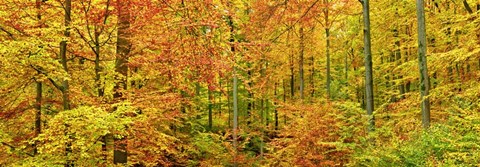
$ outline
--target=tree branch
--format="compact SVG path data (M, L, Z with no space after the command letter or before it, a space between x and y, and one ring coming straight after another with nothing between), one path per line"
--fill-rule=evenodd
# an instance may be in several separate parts
M63 92L64 90L64 88L60 85L55 82L52 78L48 77L47 78L54 86L55 87L61 91ZM44 76L48 76L47 73L40 69L39 69L32 65L30 65L33 69L40 73L46 75Z
M279 34L279 35L274 38L272 38L271 42L274 42L281 36L286 32L292 29L295 25L299 23L302 18L306 16L311 9L320 1L318 0L316 0L303 14L299 19L298 19L291 25L286 29Z
M7 143L3 142L0 143L2 144L9 147L14 150L16 150L16 147ZM33 157L35 156L31 154L23 151L22 150L18 150L18 151L27 155L31 157Z
M463 0L463 4L465 8L469 14L472 14L473 12L472 8L470 7L467 1L468 0Z

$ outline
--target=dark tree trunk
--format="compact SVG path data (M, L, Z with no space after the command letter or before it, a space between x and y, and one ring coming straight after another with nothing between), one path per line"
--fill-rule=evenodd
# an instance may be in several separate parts
M35 115L35 135L33 136L37 137L41 132L42 127L41 126L41 119L42 95L42 82L38 81L36 81L36 95L35 110L36 108ZM40 23L39 26L42 27L41 24L41 16L40 12L41 8L41 4L44 2L41 0L36 0L36 7L38 11L37 16L38 22ZM38 144L37 140L36 142L35 140L33 155L37 155L38 153L38 148L37 150ZM40 71L39 74L41 74Z
M211 90L209 88L208 90L208 130L211 131L212 131L213 123L212 117L213 115L212 116L213 108L213 94Z
M115 76L117 81L114 87L114 97L117 101L121 101L125 98L124 93L127 88L128 66L127 67L129 52L130 54L131 45L129 39L130 33L128 32L130 27L130 14L128 10L130 2L125 0L118 0L117 2L119 6L118 9L118 20L117 39L117 43L115 65L115 72L119 75ZM126 147L125 138L119 139L114 138L114 163L127 163L127 159L128 157Z
M326 76L327 74L326 86L328 98L331 98L331 70L330 63L331 65L330 56L330 30L329 28L325 28L326 40L326 55L327 59Z
M64 31L64 36L67 38L71 37L70 36L70 28L69 28L71 21L71 0L66 0L64 3L64 8L65 12L64 17L64 23L65 27L67 27ZM65 111L70 109L69 88L69 84L68 80L63 80L61 90L62 94L63 108ZM60 53L59 55L60 61L64 71L68 74L67 57L67 41L65 40L60 42ZM72 151L71 143L67 141L66 146L66 153L67 161L65 165L66 166L73 166L73 162L69 157L73 150ZM66 129L65 133L71 140L72 136L68 133L68 129L67 131ZM71 125L66 124L67 130Z
M365 70L365 86L366 92L365 97L367 113L369 116L369 131L374 131L375 126L375 122L373 113L374 109L374 99L373 90L372 59L371 48L370 29L370 25L369 4L369 0L363 0L363 7L364 29L364 42Z
M37 81L36 84L36 97L35 110L36 108L35 115L35 137L37 137L41 132L42 127L41 126L41 116L42 98L42 82ZM38 148L37 150L38 143L36 140L34 144L34 149L33 154L36 155L38 154Z
M303 27L300 27L299 31L300 39L300 43L299 68L299 82L300 99L304 100L304 51L305 47L304 38L304 31Z

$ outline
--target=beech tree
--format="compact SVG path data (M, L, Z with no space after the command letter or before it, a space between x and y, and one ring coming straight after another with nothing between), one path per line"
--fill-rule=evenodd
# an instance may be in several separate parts
M424 0L416 0L417 9L418 39L418 57L420 73L420 84L421 100L422 122L423 128L427 130L430 125L430 106L429 95L430 87L428 70L427 63L426 52L427 51L426 36L425 15L424 8Z
M362 0L363 10L364 33L364 40L365 72L365 77L366 105L367 113L369 117L369 131L374 131L375 126L374 111L374 100L373 89L372 60L370 32L370 27L369 0Z

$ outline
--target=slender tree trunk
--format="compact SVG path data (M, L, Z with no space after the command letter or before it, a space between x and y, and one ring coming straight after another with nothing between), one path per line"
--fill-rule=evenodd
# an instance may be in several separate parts
M97 29L94 35L95 41L95 58L94 62L95 66L95 82L97 91L97 95L100 99L104 96L104 92L103 85L101 82L101 74L102 68L100 65L100 45L99 36L100 34ZM109 162L108 160L109 156L108 151L108 145L109 139L111 142L112 136L111 134L108 134L102 137L102 155L103 153L105 163Z
M295 91L295 83L294 85L295 81L294 68L294 55L289 52L290 56L290 91L291 99L294 99L295 93L294 95ZM286 44L287 42L287 47L291 48L290 47L289 42L290 36L290 32L286 35L288 36L287 39Z
M430 105L428 95L429 97L429 79L427 66L426 51L427 47L426 42L426 29L425 22L424 1L422 0L417 0L416 3L417 7L418 33L418 54L420 74L420 86L421 98L422 120L422 124L424 129L428 129L430 124Z
M65 20L64 25L67 27L64 32L64 36L67 38L70 37L70 28L67 28L70 26L71 18L71 0L66 0L64 5L65 11ZM67 41L63 40L65 41L61 41L60 46L60 61L65 72L68 73L67 58ZM62 81L62 85L63 91L62 89L63 97L63 106L64 110L69 110L70 108L69 93L69 84L68 80L64 80Z
M275 125L275 130L278 130L278 117L277 102L276 103L277 95L277 90L278 84L279 83L275 82L274 89L274 115L275 119L274 117L275 121L274 119Z
M35 137L37 137L41 132L42 127L41 126L41 116L42 98L42 82L37 81L36 84L36 97L35 110L36 108L35 117ZM36 140L34 144L34 149L33 154L36 155L38 154L38 148L37 150L38 143Z
M345 55L344 60L344 69L345 75L344 73L345 79L345 83L347 87L348 85L348 58L350 50L349 49ZM353 48L352 49L353 51Z
M396 47L395 52L395 59L397 66L401 65L402 61L401 48L400 50L401 46L399 35L399 31L395 29L394 36L396 41L395 42ZM402 81L398 86L399 88L400 95L400 99L402 99L404 98L405 90L405 86ZM404 76L400 75L399 74L398 79L402 79L403 77Z
M238 166L237 161L237 152L238 143L237 138L238 118L238 94L237 96L238 90L238 80L236 64L235 48L233 43L235 42L234 35L234 30L233 21L231 17L229 17L229 23L231 36L230 39L231 44L232 42L231 50L234 61L233 74L233 130L233 148L235 151L233 159L234 159L234 165L232 166L236 167Z
M311 74L310 79L311 91L311 95L310 95L312 100L313 100L315 93L315 67L314 54L312 54L310 58L311 60Z
M100 66L100 50L99 33L97 32L95 32L95 53L95 62L94 60L95 66L95 82L96 84L98 97L103 97L104 93L103 87L101 82L101 78L100 74L102 69Z
M250 125L252 117L251 118L252 113L251 113L254 107L254 98L252 90L251 90L253 86L252 79L252 71L250 68L247 72L248 78L248 85L250 90L248 90L248 96L247 113L247 125ZM245 85L244 87L246 87Z
M65 14L64 15L64 23L65 27L67 27L64 31L64 36L67 38L71 37L70 36L70 28L69 28L71 21L71 0L65 0L64 5ZM67 42L68 41L64 40L60 42L60 55L59 53L60 62L62 66L64 71L68 74L67 57ZM63 109L66 110L70 110L69 89L69 84L68 80L63 80L62 83L62 93ZM66 166L73 166L73 161L71 161L69 157L72 152L71 142L67 142L66 145L66 155L67 161L65 165ZM67 133L69 131L67 130L66 129L65 136L66 134L70 140L72 137L71 135ZM67 129L71 126L71 125L66 124Z
M477 41L477 45L480 45L480 29L478 26L476 31ZM477 0L477 6L476 4L477 13L477 17L479 17L480 15L480 0ZM480 58L476 58L478 59L478 68L480 71Z
M230 79L228 83L227 81L227 105L228 115L228 119L227 124L228 122L228 127L231 128L232 126L231 127L232 113L231 115L232 108L230 98L231 100L230 90L231 85L233 87L232 85L229 84L233 81L231 80Z
M115 64L115 71L118 75L116 79L117 81L114 87L115 92L114 95L114 99L121 101L125 98L123 93L127 88L128 69L127 65L128 61L128 57L130 50L131 45L128 39L129 35L130 21L130 14L128 10L129 4L131 2L124 0L118 0L117 2L119 6L118 9L118 18L117 41L116 55ZM125 143L120 143L125 140L125 138L121 139L114 138L114 163L127 163L128 156Z
M299 81L300 93L300 97L303 101L304 97L304 61L304 51L305 47L304 34L304 30L302 25L299 30L300 40L300 48L299 71Z
M218 106L218 112L221 119L222 113L222 90L221 92L222 88L222 82L220 77L219 79L219 85L220 91L218 91L218 101L219 99Z
M369 131L374 131L375 126L375 122L373 113L374 109L374 99L373 90L372 59L371 48L370 29L370 25L369 4L369 0L363 0L363 7L364 29L364 42L365 70L365 77L366 101L366 105L367 113L369 117Z
M38 81L36 81L36 97L35 110L36 108L35 115L35 135L33 136L37 137L41 132L42 127L41 126L41 117L42 97L42 82ZM39 27L42 27L41 22L41 15L40 13L41 9L41 5L42 1L40 0L36 0L37 16L37 17L39 24L40 22ZM36 140L34 144L34 149L33 154L34 156L38 154L38 148L37 150L38 144L38 143Z
M212 131L213 125L212 115L213 105L213 94L209 88L208 90L208 100L209 98L208 107L208 130L211 131Z
M326 71L327 79L326 81L327 95L330 100L331 97L331 70L330 63L331 65L330 58L330 30L329 28L325 28L326 42L326 50L327 64Z

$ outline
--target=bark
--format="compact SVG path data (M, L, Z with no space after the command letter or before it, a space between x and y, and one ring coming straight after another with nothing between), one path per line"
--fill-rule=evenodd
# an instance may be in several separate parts
M429 94L429 79L427 66L426 51L427 47L426 42L426 29L425 22L424 1L422 0L416 0L417 9L417 13L418 35L418 54L420 74L420 84L421 100L422 120L422 124L424 129L428 129L430 124L430 105L428 96Z
M42 97L42 82L38 81L36 83L36 97L35 110L36 108L35 115L35 135L33 136L37 137L41 132L41 117ZM40 12L41 8L42 0L36 0L36 7L38 11L37 16L37 18L40 24L38 25L41 27L42 27L40 21L41 23L41 16ZM36 140L34 144L34 149L33 154L34 156L38 154L38 148L37 150L38 143ZM40 72L37 73L41 74Z
M277 87L278 85L277 81L274 85L274 118L275 126L275 130L278 130L278 115L277 106L276 108L277 104L276 100L277 96Z
M69 28L71 20L71 0L66 0L65 3L64 10L65 8L65 15L64 20L65 20L64 24L67 28L64 31L64 35L66 38L70 37L70 28ZM60 46L60 61L64 71L68 74L67 59L67 41L63 40L65 41L61 41ZM70 108L69 95L69 84L68 80L63 80L62 82L63 106L64 110L69 110Z
M394 31L395 44L396 48L394 52L395 56L395 61L396 66L397 66L401 65L402 61L401 50L401 45L399 36L399 32L396 28ZM400 94L400 99L403 99L404 97L405 91L405 87L403 83L400 83L399 82L398 87ZM401 75L397 76L397 79L402 79L403 77L404 76Z
M370 25L369 4L369 0L363 0L363 8L364 30L364 42L365 70L365 86L366 94L365 92L366 105L367 113L369 117L369 126L368 130L370 131L374 131L375 126L375 122L373 113L374 109L374 99L373 90L372 59L371 48L370 29Z
M305 46L304 35L304 31L303 27L300 27L299 31L300 39L300 48L299 71L299 84L300 90L299 88L300 93L300 97L303 101L304 97L304 52Z
M350 48L345 55L344 60L344 70L345 74L344 72L345 80L345 85L348 86L348 57L350 53ZM353 51L353 48L352 49Z
M95 82L96 84L98 97L103 97L104 93L104 91L101 82L101 78L100 74L102 69L100 66L100 47L99 36L99 32L95 32L95 53L95 62L94 60L95 66Z
M472 9L468 3L467 0L463 0L463 4L466 10L469 14L473 14L473 10Z
M247 125L250 125L251 121L251 113L254 107L254 97L252 91L252 90L248 90L248 96L247 113ZM248 70L247 74L248 76L248 80L249 80L247 84L248 84L249 89L251 89L253 87L252 78L252 70Z
M219 99L218 108L219 115L221 118L222 114L222 90L221 92L222 86L222 81L220 77L219 80L219 85L220 91L218 93L218 101Z
M231 113L232 109L230 98L231 99L230 91L231 93L230 88L231 85L229 84L232 82L230 79L228 83L227 81L227 105L228 115L228 119L227 123L229 128L233 128L231 127L232 123L231 125L232 115L232 111Z
M64 31L64 36L67 38L71 37L70 36L70 28L69 28L71 20L71 0L66 0L64 3L64 8L65 12L64 17L64 23L65 27L67 27ZM70 110L69 88L69 84L68 80L63 80L61 89L62 95L63 107L64 111L69 110ZM67 57L67 42L68 41L64 40L60 42L60 55L59 53L60 62L62 66L64 71L68 74ZM73 150L72 151L71 143L67 141L65 150L66 152L67 161L65 165L66 166L73 166L73 161L71 161L69 157ZM69 130L66 130L64 135L67 135L69 139L72 139L72 135L71 137L67 132ZM72 125L70 125L66 124L67 129Z
M265 95L262 96L263 101L265 101L265 113L266 125L268 128L269 122L269 101L266 97L265 99ZM261 64L264 64L264 68L262 70L262 78L264 78L265 82L268 82L268 78L266 77L266 73L268 66L268 62L265 57L265 55L263 55L263 63ZM267 94L268 90L268 88L263 88L264 90L264 94Z
M238 117L238 94L237 96L238 90L238 81L236 64L235 49L234 45L232 44L235 42L234 35L234 29L233 22L231 17L229 17L229 23L231 35L230 40L231 44L232 42L231 49L232 55L234 60L233 77L233 130L233 148L235 151L233 161L234 159L234 167L238 166L236 159L237 157L237 149L238 145L237 140Z
M35 115L35 137L37 137L41 132L41 116L42 98L42 82L38 82L37 80L36 85L36 97L35 110L36 108ZM33 155L37 155L38 153L38 148L37 150L38 143L39 142L35 141Z
M119 6L118 9L118 18L117 41L116 53L115 66L115 71L117 74L116 78L117 82L115 84L114 88L115 92L114 95L114 99L120 101L125 98L122 92L124 92L127 88L128 66L127 68L128 58L130 51L131 44L128 40L129 34L128 30L130 26L130 14L128 11L129 1L123 0L118 0L117 2ZM120 142L126 139L116 139L115 137L114 142L114 160L113 160L115 164L120 163L127 163L127 159L128 157L126 148L126 144Z
M331 65L330 58L330 30L329 28L325 28L326 42L326 55L327 59L326 76L327 74L326 86L328 98L331 98L331 70L330 63Z
M208 100L209 98L208 105L208 130L211 131L212 131L213 123L212 117L213 103L213 94L209 88L208 90Z
M311 60L311 74L310 78L311 92L311 96L310 94L312 101L315 94L315 83L314 79L315 73L315 67L314 54L312 54L310 58Z
M291 73L290 78L290 89L291 99L293 99L295 95L295 83L294 66L294 55L292 54L290 54L290 75ZM287 42L287 47L291 48L290 47L289 42L290 37L290 33L288 33L287 36L288 36L287 39L286 44Z
M477 34L476 32L477 40L477 44L480 45L480 28L477 27L477 32L476 30ZM477 0L476 11L477 9L477 18L479 14L480 16L480 0ZM480 69L480 58L478 58L478 69Z

